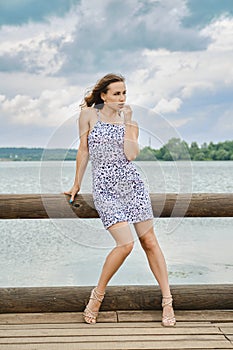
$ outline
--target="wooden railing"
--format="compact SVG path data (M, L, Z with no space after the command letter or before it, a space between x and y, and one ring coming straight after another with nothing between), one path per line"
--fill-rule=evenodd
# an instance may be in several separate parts
M99 218L94 206L92 194L78 194L72 204L69 203L70 196L62 194L0 194L0 219L20 219L73 218ZM91 287L73 286L75 287L40 287L0 288L0 313L31 312L82 311L89 296ZM169 194L150 194L153 209L154 217L233 217L233 194L225 193L205 193L183 194L167 193ZM171 289L174 299L174 305L176 309L233 309L233 284L205 284L201 285L172 285ZM152 309L161 309L161 292L159 286L109 286L101 310Z
M64 287L32 287L10 288L0 288L0 313L31 312L50 312L83 311L90 295L90 292L93 286L66 286ZM212 285L204 284L202 285L172 285L171 290L174 300L174 307L179 310L223 309L233 309L233 300L232 296L233 284L214 284ZM131 285L127 286L107 286L106 293L101 309L106 311L119 310L161 310L161 292L159 286L145 285Z
M84 194L79 194L75 197L75 201L71 204L69 202L70 197L63 194L0 194L0 219L36 219L59 218L99 218L98 214L94 206L92 195L88 193ZM204 193L182 194L171 193L163 194L153 194L150 194L153 209L154 217L233 217L233 194L229 193Z

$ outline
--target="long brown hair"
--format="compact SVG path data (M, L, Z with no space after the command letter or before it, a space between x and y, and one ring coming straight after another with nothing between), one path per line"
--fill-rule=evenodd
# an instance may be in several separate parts
M118 82L124 82L125 78L121 75L110 73L101 78L96 84L92 90L88 92L80 106L81 106L81 108L89 107L93 106L99 109L101 109L103 106L104 101L103 101L101 97L101 93L107 93L108 87L111 83Z

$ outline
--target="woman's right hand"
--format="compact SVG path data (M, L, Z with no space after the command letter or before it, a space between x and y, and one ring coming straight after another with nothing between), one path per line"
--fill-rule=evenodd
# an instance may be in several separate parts
M71 195L70 202L73 202L76 195L80 190L80 186L78 184L74 184L72 188L68 191L64 192L64 194Z

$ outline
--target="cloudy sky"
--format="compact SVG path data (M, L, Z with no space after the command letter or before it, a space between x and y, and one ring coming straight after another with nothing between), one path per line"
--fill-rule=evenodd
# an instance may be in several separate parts
M218 142L233 138L233 0L227 0L49 0L0 0L0 120L1 124L0 147L10 146L45 147L56 137L56 146L66 147L65 139L69 139L69 146L75 145L76 127L74 115L78 113L78 106L82 99L84 92L89 88L103 75L110 72L120 73L126 77L128 101L133 106L139 106L150 111L153 122L141 126L145 129L149 129L159 137L159 127L156 116L161 116L174 132L189 143L196 141L200 144L211 141Z

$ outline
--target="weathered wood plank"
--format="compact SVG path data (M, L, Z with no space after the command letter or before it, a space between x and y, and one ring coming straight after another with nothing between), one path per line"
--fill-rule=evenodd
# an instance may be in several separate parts
M179 323L179 320L186 321L213 321L215 322L220 320L229 321L233 321L233 310L213 310L191 311L184 311L176 310L176 318ZM131 321L135 322L158 321L161 319L161 315L155 311L140 311L136 310L131 312L125 311L117 311L118 317L118 322L131 322Z
M179 342L188 341L216 341L214 342L220 341L224 342L225 340L224 335L217 335L213 334L209 335L165 335L152 334L146 335L110 335L99 335L97 336L93 335L89 337L80 335L81 336L42 336L28 337L26 336L22 338L15 337L5 338L0 338L0 344L10 344L25 343L23 344L32 343L79 343L100 342L118 342L145 341L143 342L152 341L156 342L167 341Z
M220 322L211 322L211 324L217 327L233 327L233 322L225 321L227 322L222 321Z
M230 342L232 335L225 337L226 331L232 330L232 327L223 327L233 324L233 322L221 322L211 323L205 320L194 322L195 317L203 318L203 311L184 311L176 310L180 320L174 328L166 328L162 327L160 322L138 322L106 323L98 323L95 325L88 325L84 323L77 323L72 319L78 313L36 314L8 314L4 316L11 316L14 324L8 323L2 324L0 328L0 350L73 350L116 349L135 349L158 349L162 350L169 349L179 350L190 349L233 349L232 343ZM232 312L228 310L213 310L204 312L205 317L212 318L214 314L219 317L229 317ZM40 319L41 323L28 323L36 320L39 315L45 315L44 319ZM21 315L20 322L15 324L15 320L13 316L18 316ZM135 312L129 311L127 313L132 315L139 314L139 310ZM42 323L50 318L53 323ZM142 315L151 311L141 311ZM157 312L157 314L161 316L161 312ZM27 323L21 323L25 320Z
M79 312L83 311L88 300L93 286L68 286L66 287L30 287L8 288L0 288L0 313L37 312ZM200 285L172 285L171 290L174 300L174 308L179 310L226 309L233 309L233 284L202 284ZM131 285L127 286L108 286L106 290L106 295L101 306L101 311L106 311L125 310L129 309L134 310L161 310L161 291L158 286L150 285Z
M229 335L233 335L233 327L228 327L226 323L224 326L220 326L221 331L225 334Z
M25 219L64 218L97 218L99 217L94 205L92 194L88 193L82 194L79 193L72 204L69 203L70 196L61 194L0 194L0 219L17 219L21 218ZM216 217L233 217L233 193L188 193L184 194L170 193L165 194L157 193L151 193L150 196L153 209L154 217Z
M0 314L0 324L21 324L58 323L73 323L77 324L81 322L81 324L85 324L82 317L82 313L72 313L30 313L8 314ZM119 311L115 312L111 311L107 312L99 312L98 322L139 322L161 322L161 311L149 311L141 310L143 311L136 310L138 311ZM194 322L209 321L218 322L219 320L226 321L233 321L233 310L216 310L194 311L184 311L176 310L176 317L177 321L188 322Z
M85 323L37 323L29 324L31 323L12 324L0 324L0 330L19 329L68 329L66 328L73 329L82 329L90 326ZM128 322L102 323L98 321L94 327L95 329L99 328L110 329L135 328L161 328L161 322ZM175 328L176 329L180 328L181 329L191 328L194 329L199 327L204 328L208 328L210 327L218 330L219 327L213 323L209 322L194 322L188 321L190 322L184 321L183 323L180 319ZM224 322L220 324L222 325L229 324Z
M37 323L66 323L64 322L75 323L84 322L83 320L82 313L64 312L65 313L32 313L4 314L0 314L0 324L16 324ZM116 312L112 311L107 312L100 312L98 318L98 322L117 322L117 317Z
M39 329L39 328L33 330L31 329L16 329L0 330L0 338L21 337L38 337L45 336L43 337L66 336L100 336L117 335L121 336L126 335L187 335L217 335L217 334L222 336L222 332L218 328L214 327L177 328L175 327L170 329L160 326L160 328L156 327L148 327L134 328L130 327L120 328L104 328L88 327L80 329L70 328L63 329L51 328L46 329L44 328Z
M157 313L157 316L161 316L161 311L127 311L127 314L133 316L137 315L137 322L99 323L95 325L88 325L83 322L77 324L75 318L78 313L36 314L6 314L1 316L6 316L13 320L13 324L9 323L2 324L0 327L0 346L1 350L46 350L58 350L89 349L87 350L102 349L129 349L161 349L187 350L198 349L233 349L232 341L233 335L226 332L232 332L233 322L228 321L232 316L233 310L211 310L189 311L177 310L176 315L180 320L174 328L166 328L162 327L160 322L140 322L141 317L138 317L140 313L144 317L146 314ZM205 319L222 318L222 322L217 321L211 323ZM29 323L35 321L38 316L46 316L40 319L40 323ZM204 321L193 322L197 317ZM19 315L19 323L15 323L15 316L17 319ZM117 311L118 317L123 311ZM51 321L55 323L48 323Z
M145 341L115 342L102 342L94 343L96 342L80 343L72 343L68 343L60 344L62 343L49 344L49 349L47 344L21 344L5 345L1 345L1 350L66 350L111 350L119 349L136 350L142 349L149 350L159 349L161 350L174 349L179 350L190 349L188 350L197 349L233 349L232 344L226 340L224 341L216 341L210 340L206 341L200 340L195 340L195 342L192 340L184 340L180 342L166 341Z
M233 310L203 310L203 316L205 320L214 322L218 321L222 321L226 322L233 321Z
M161 312L155 311L136 310L131 312L125 311L117 311L118 317L118 321L121 322L161 322ZM176 318L178 322L181 319L186 321L186 322L195 320L196 321L200 321L205 320L202 311L182 311L182 313L180 313L177 309L176 312Z

